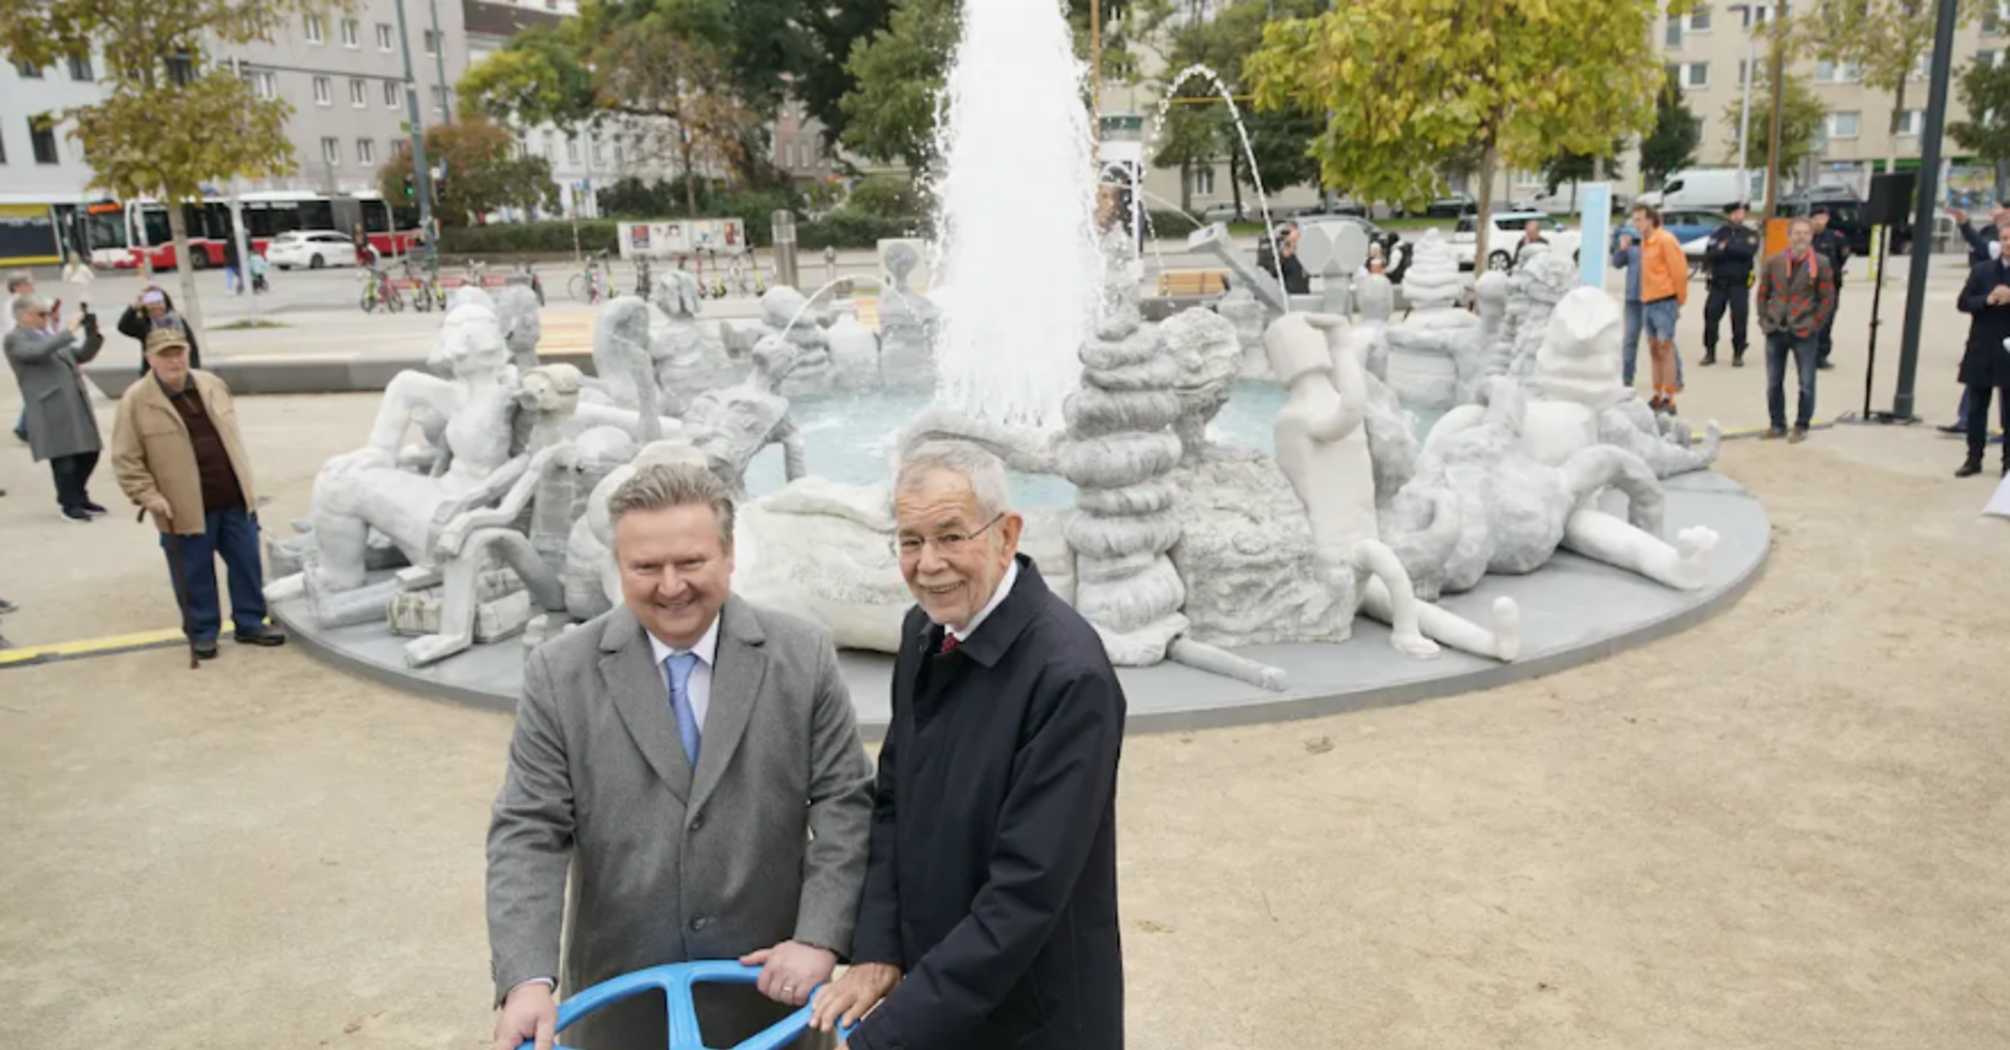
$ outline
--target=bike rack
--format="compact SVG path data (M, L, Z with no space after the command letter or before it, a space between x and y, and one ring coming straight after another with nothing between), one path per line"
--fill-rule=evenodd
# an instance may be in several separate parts
M557 1032L607 1006L654 990L664 992L668 1025L668 1050L780 1050L808 1031L816 995L824 986L812 990L809 1003L761 1032L730 1048L709 1048L702 1041L694 1008L693 987L699 984L755 984L762 969L729 961L705 961L659 966L629 973L589 987L566 999L558 1008ZM525 1041L517 1050L534 1050L534 1041ZM850 1029L839 1029L840 1042L849 1035ZM566 1050L555 1043L554 1050Z

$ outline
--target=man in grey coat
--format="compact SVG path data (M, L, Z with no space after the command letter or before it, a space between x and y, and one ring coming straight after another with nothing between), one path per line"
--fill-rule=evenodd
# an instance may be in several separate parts
M39 295L20 295L9 304L17 326L4 338L4 353L15 374L25 404L28 441L35 461L49 461L62 516L82 524L108 511L91 500L86 487L102 450L102 441L80 366L94 358L104 342L90 315L80 312L65 330L48 333L51 304Z
M493 973L502 1010L493 1035L496 1050L552 1042L554 984L569 994L627 972L674 962L735 958L763 967L758 986L700 987L695 1006L708 1046L732 1047L804 1003L849 949L867 861L873 778L829 632L802 619L754 606L730 594L734 503L727 488L701 463L682 462L642 468L608 500L625 604L535 649L527 661L505 783L496 802L488 840L487 902ZM565 1034L564 1045L602 1050L666 1046L665 1012L654 996L607 1007ZM560 919L569 912L562 964Z

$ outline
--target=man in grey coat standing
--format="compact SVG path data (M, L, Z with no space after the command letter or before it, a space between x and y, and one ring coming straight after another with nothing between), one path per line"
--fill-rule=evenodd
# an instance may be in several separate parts
M4 338L4 353L15 374L26 408L26 431L34 460L49 462L62 516L80 524L107 513L107 509L91 500L86 487L102 450L102 441L80 366L94 358L104 342L89 314L79 313L66 330L48 333L51 304L37 294L15 296L9 307L17 326Z
M763 967L758 986L701 986L695 1003L707 1045L734 1046L804 1003L849 949L867 862L873 779L829 632L793 616L758 608L730 594L734 505L729 491L704 465L688 462L644 467L608 500L625 604L535 649L527 661L506 779L495 805L488 843L488 922L500 1015L493 1046L509 1050L525 1039L551 1046L555 984L570 994L626 972L674 962L732 958ZM665 1012L654 996L607 1007L566 1032L565 1045L602 1050L666 1046ZM561 976L561 917L570 911Z

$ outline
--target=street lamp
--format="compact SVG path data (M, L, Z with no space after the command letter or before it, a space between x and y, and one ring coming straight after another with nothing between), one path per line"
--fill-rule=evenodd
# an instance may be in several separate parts
M1748 144L1751 95L1751 85L1756 72L1756 40L1751 31L1755 8L1749 4L1735 4L1727 9L1741 13L1743 27L1747 40L1747 52L1743 67L1740 118L1738 141L1738 181L1740 200L1745 199L1749 194Z

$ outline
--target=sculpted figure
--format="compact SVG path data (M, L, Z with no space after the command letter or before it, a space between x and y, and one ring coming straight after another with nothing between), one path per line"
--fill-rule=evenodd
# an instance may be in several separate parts
M778 392L799 362L800 349L779 337L766 336L757 343L752 353L754 369L745 382L697 396L682 422L691 444L708 457L712 469L733 491L737 498L744 498L744 471L753 457L770 444L781 444L785 454L785 476L792 481L807 474L805 444L788 414L789 401Z
M1417 599L1404 565L1378 535L1374 475L1365 427L1367 385L1357 355L1338 338L1330 342L1313 324L1336 336L1344 320L1287 315L1272 324L1265 337L1272 368L1291 390L1275 426L1277 460L1309 516L1317 559L1332 586L1353 597L1350 602L1392 625L1392 645L1409 655L1428 656L1439 650L1432 637L1477 653L1511 660L1519 650L1518 610L1507 598L1494 607L1500 627L1492 633Z
M1412 309L1402 323L1391 325L1385 334L1389 344L1388 382L1405 404L1423 412L1443 412L1459 403L1461 387L1470 385L1483 367L1480 320L1457 306L1461 291L1456 257L1451 246L1432 229L1419 241L1403 289Z
M536 295L529 287L518 285L509 285L495 291L492 299L503 328L504 339L511 352L512 361L520 373L526 373L540 364L536 348L541 339L541 311Z
M886 385L931 388L934 383L933 348L940 311L930 298L909 288L910 276L920 260L919 254L911 244L895 243L886 247L883 260L892 284L881 291L878 301L879 376Z
M656 383L666 412L680 415L699 394L741 381L747 369L744 363L734 361L717 332L698 323L702 301L695 276L683 270L669 270L657 278L653 303L668 319L668 323L654 330L649 341L649 353Z

